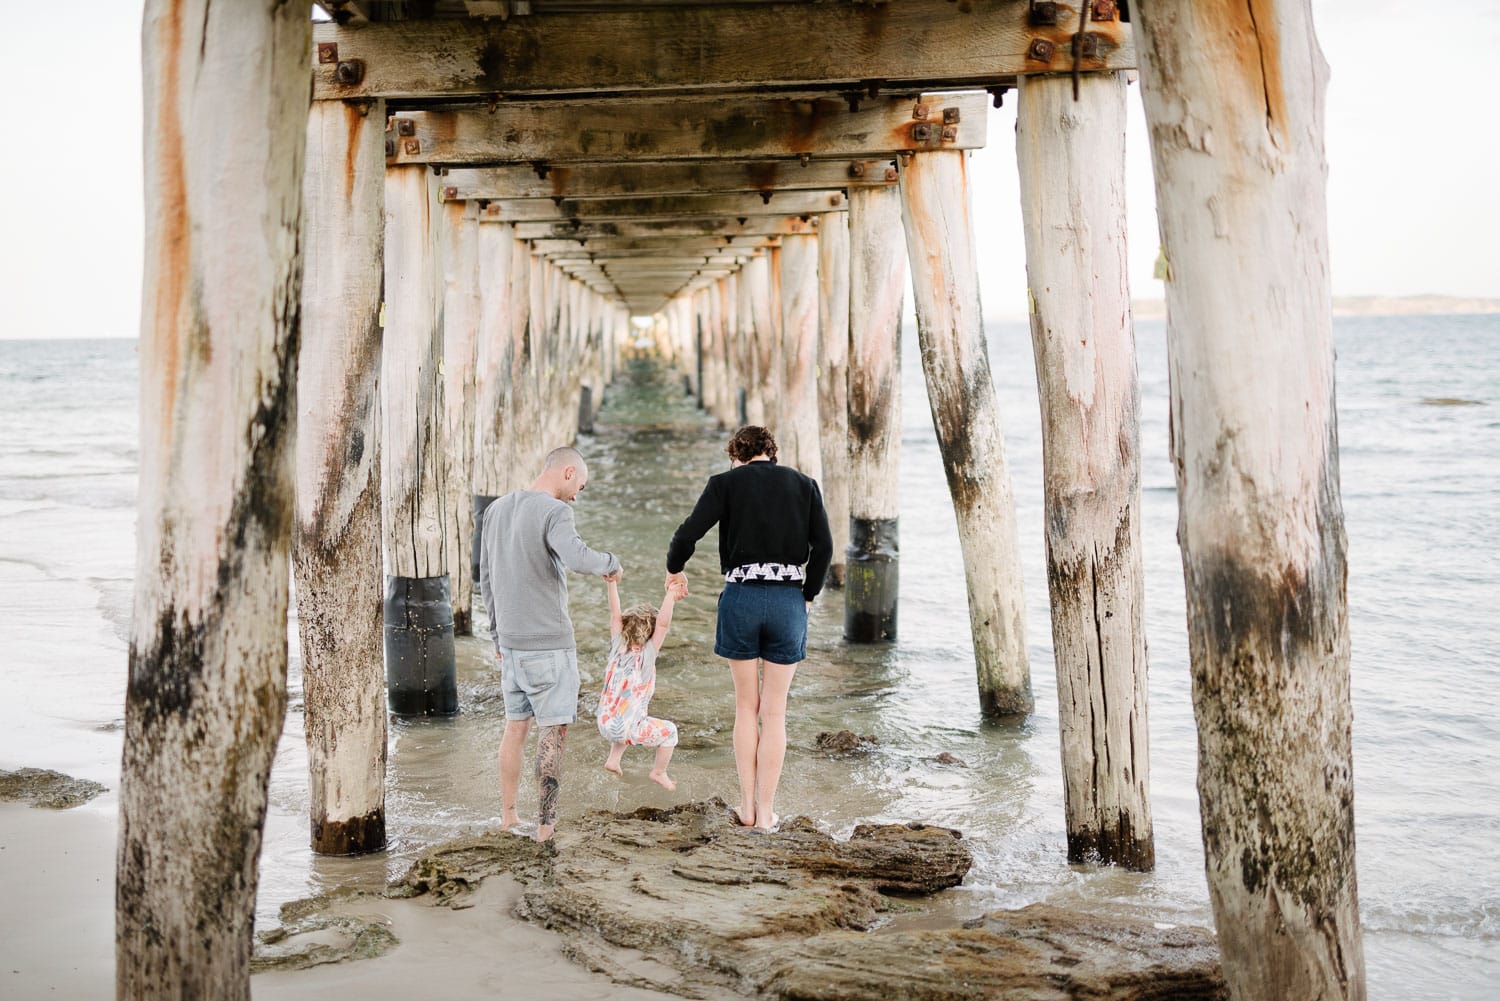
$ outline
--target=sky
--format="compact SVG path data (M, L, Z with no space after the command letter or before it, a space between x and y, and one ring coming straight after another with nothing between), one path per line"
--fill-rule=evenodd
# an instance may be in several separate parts
M1312 0L1319 40L1332 70L1326 109L1332 278L1335 294L1500 296L1500 257L1493 234L1500 228L1500 185L1493 179L1500 156L1500 133L1490 101L1494 84L1491 54L1500 50L1500 4L1465 5L1461 35L1440 34L1429 5L1401 0ZM11 5L0 41L0 90L11 95L7 147L0 164L0 338L135 337L139 324L142 247L140 0L87 0L67 6L68 17L52 4ZM990 318L1009 318L1025 313L1026 284L1014 142L1014 93L990 116L987 148L973 155L974 204L983 300ZM1127 163L1131 287L1136 299L1160 299L1163 287L1151 276L1158 246L1150 161L1138 85L1130 87ZM1420 58L1422 38L1442 38L1443 59Z

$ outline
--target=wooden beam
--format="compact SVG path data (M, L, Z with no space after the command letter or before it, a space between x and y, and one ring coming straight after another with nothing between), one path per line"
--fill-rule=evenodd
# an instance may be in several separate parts
M726 247L742 237L756 238L814 231L816 227L812 219L802 220L796 217L747 217L743 224L734 218L702 219L683 221L632 221L581 223L520 223L515 226L517 238L521 240L606 237L631 239L671 236L715 236L726 240Z
M606 163L624 161L737 160L818 158L879 159L907 151L982 148L989 100L982 91L870 101L854 112L839 99L710 99L604 105L561 106L547 103L503 104L494 110L416 111L390 117L387 149L389 165L419 163L452 166L479 166L521 163Z
M511 222L566 221L573 220L688 219L709 216L745 217L771 215L808 215L847 210L847 201L841 191L799 191L766 198L757 194L708 194L588 200L565 200L560 204L538 199L491 201L484 211L487 219Z
M577 95L707 93L772 86L845 92L854 100L874 89L954 89L1011 84L1018 75L1072 70L1077 13L1066 4L1056 26L1029 26L1027 0L901 0L897 3L704 6L668 5L577 14L543 13L512 21L414 20L349 27L315 24L315 41L338 46L335 58L315 62L314 95L317 100L379 96L402 99L514 97L520 95ZM1135 69L1130 25L1116 19L1090 22L1091 50L1079 66L1087 71Z
M629 252L672 253L750 253L759 247L772 245L779 237L747 237L728 242L722 237L687 236L658 238L623 238L597 237L584 240L562 239L534 239L530 245L534 253L548 255L558 252L573 254L581 253L615 254Z
M541 171L529 165L453 169L444 177L445 197L471 199L583 199L721 193L781 192L805 190L828 190L867 185L894 185L898 178L897 168L891 160L820 160L807 162L763 160L736 162L620 163L549 166Z

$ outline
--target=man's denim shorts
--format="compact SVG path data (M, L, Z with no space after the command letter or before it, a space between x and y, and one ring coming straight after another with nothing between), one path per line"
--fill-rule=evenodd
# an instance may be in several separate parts
M535 718L539 726L553 726L576 722L580 680L575 649L533 650L500 649L503 693L507 720L518 720Z
M751 584L728 582L718 601L715 654L730 660L763 660L773 663L787 665L799 663L805 656L807 625L807 611L800 584Z

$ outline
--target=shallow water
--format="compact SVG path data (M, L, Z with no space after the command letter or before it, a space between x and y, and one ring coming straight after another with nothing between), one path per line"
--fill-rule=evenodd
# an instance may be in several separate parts
M1342 479L1349 537L1359 885L1372 999L1487 998L1500 971L1500 691L1491 643L1500 541L1494 497L1500 488L1500 317L1392 317L1337 322ZM1024 326L996 327L991 351L1019 512L1036 714L1019 726L985 723L977 713L961 563L912 336L905 338L900 641L892 646L846 647L837 592L821 597L810 623L809 656L794 685L781 813L807 813L836 833L865 821L923 819L964 829L977 856L973 874L941 904L956 915L1040 901L1174 922L1210 924L1194 787L1196 745L1191 714L1173 476L1167 459L1165 347L1160 324L1141 323L1143 530L1151 668L1151 782L1158 869L1148 875L1066 864L1041 522L1040 443L1031 353ZM0 601L7 698L0 701L0 767L47 766L116 786L132 567L135 477L135 361L132 342L0 342ZM503 710L485 639L459 639L461 715L452 721L392 721L388 811L392 850L372 859L314 859L307 850L299 666L293 649L289 717L273 776L259 913L266 924L281 902L345 883L380 884L431 842L488 824L499 811L494 756ZM580 441L593 473L576 515L585 540L623 555L625 600L658 600L666 540L710 474L725 468L723 437L670 380L645 377L612 386L595 434ZM562 815L733 793L731 684L712 652L712 539L688 567L694 594L681 606L661 659L653 713L678 721L683 741L671 768L680 786L672 795L646 781L649 751L628 751L623 782L601 771L605 746L585 716L570 736ZM576 576L571 582L587 711L601 677L607 622L602 585ZM831 760L812 749L817 732L841 727L879 737L872 754ZM945 750L964 760L966 769L925 760ZM82 809L114 809L113 795ZM1481 400L1477 407L1423 401ZM521 805L535 799L528 775Z

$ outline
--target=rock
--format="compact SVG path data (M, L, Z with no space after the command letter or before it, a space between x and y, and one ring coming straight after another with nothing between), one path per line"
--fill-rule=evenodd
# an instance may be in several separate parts
M860 825L842 842L800 816L770 834L738 827L723 800L709 800L666 809L643 808L627 814L596 812L560 829L558 848L503 833L462 838L427 852L389 892L463 908L473 889L489 876L509 872L524 886L515 913L563 935L565 954L618 982L694 998L734 994L794 1001L960 1001L1001 997L1018 1001L1155 1001L1227 998L1214 939L1206 931L1076 913L1044 905L988 913L959 927L900 931L884 927L890 915L923 909L923 897L960 883L971 867L971 855L959 831L922 824ZM280 948L299 935L312 941L357 937L359 931L336 923L321 928L298 925L262 949Z
M14 771L0 771L0 800L29 802L31 806L53 809L66 809L80 805L106 791L106 787L90 780L79 779L51 770L31 768L24 768Z
M946 751L925 760L936 764L954 766L968 768L967 762L953 754Z
M381 923L349 915L311 914L258 935L251 961L251 974L274 970L295 970L356 959L375 958L399 943L396 936Z
M846 730L819 733L815 739L817 749L826 753L837 755L857 753L866 753L871 750L880 742L874 735L858 735Z

